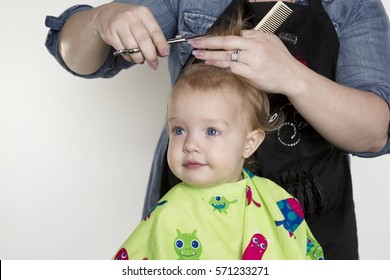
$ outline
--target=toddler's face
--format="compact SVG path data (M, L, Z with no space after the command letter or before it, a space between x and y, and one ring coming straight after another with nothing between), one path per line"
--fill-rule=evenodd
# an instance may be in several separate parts
M215 92L208 91L204 92L194 91L187 87L182 87L174 94L169 105L168 114L168 126L170 138L168 150L168 162L171 169L176 176L188 184L205 187L228 182L234 182L240 179L244 161L244 151L247 140L247 135L250 131L246 117L241 111L240 98L236 93L220 89Z

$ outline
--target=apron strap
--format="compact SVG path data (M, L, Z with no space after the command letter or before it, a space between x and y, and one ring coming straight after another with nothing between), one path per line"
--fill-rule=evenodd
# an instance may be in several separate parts
M322 4L322 0L309 0L309 4L311 7L314 13L321 22L324 23L323 27L326 35L332 45L332 48L330 49L337 58L338 54L339 46L339 41L337 33L329 16L326 12Z

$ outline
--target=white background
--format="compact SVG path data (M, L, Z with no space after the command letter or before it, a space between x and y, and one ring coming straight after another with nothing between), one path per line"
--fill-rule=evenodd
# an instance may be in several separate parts
M163 124L166 99L170 89L166 60L162 58L159 71L153 71L145 65L125 71L112 79L87 80L74 77L61 68L49 54L44 45L47 29L44 25L45 15L58 15L66 8L79 2L74 0L45 1L9 2L1 8L0 28L2 39L0 46L0 229L0 259L109 259L140 220L149 171L154 149ZM389 184L390 155L373 159L352 158L354 190L360 241L361 259L389 259L390 213L388 205L390 195ZM101 5L104 1L90 0L91 5ZM390 1L383 1L388 12L390 8Z

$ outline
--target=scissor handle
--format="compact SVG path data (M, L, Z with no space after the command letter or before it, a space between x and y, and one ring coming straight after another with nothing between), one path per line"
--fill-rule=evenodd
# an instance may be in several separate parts
M114 56L117 56L121 54L128 55L140 52L141 50L138 48L134 48L132 49L122 49L118 50L113 53Z

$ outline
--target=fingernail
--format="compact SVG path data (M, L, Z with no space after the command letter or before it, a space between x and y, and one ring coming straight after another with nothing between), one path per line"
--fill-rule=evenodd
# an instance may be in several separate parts
M198 45L200 43L200 39L195 38L193 39L188 40L188 43L194 46L194 45Z
M200 58L204 56L204 51L202 50L193 50L192 53L195 57Z
M150 66L153 70L157 70L158 68L158 63L159 65L158 61L155 61L151 63Z
M170 51L169 48L163 48L160 50L160 54L163 56L168 56Z

